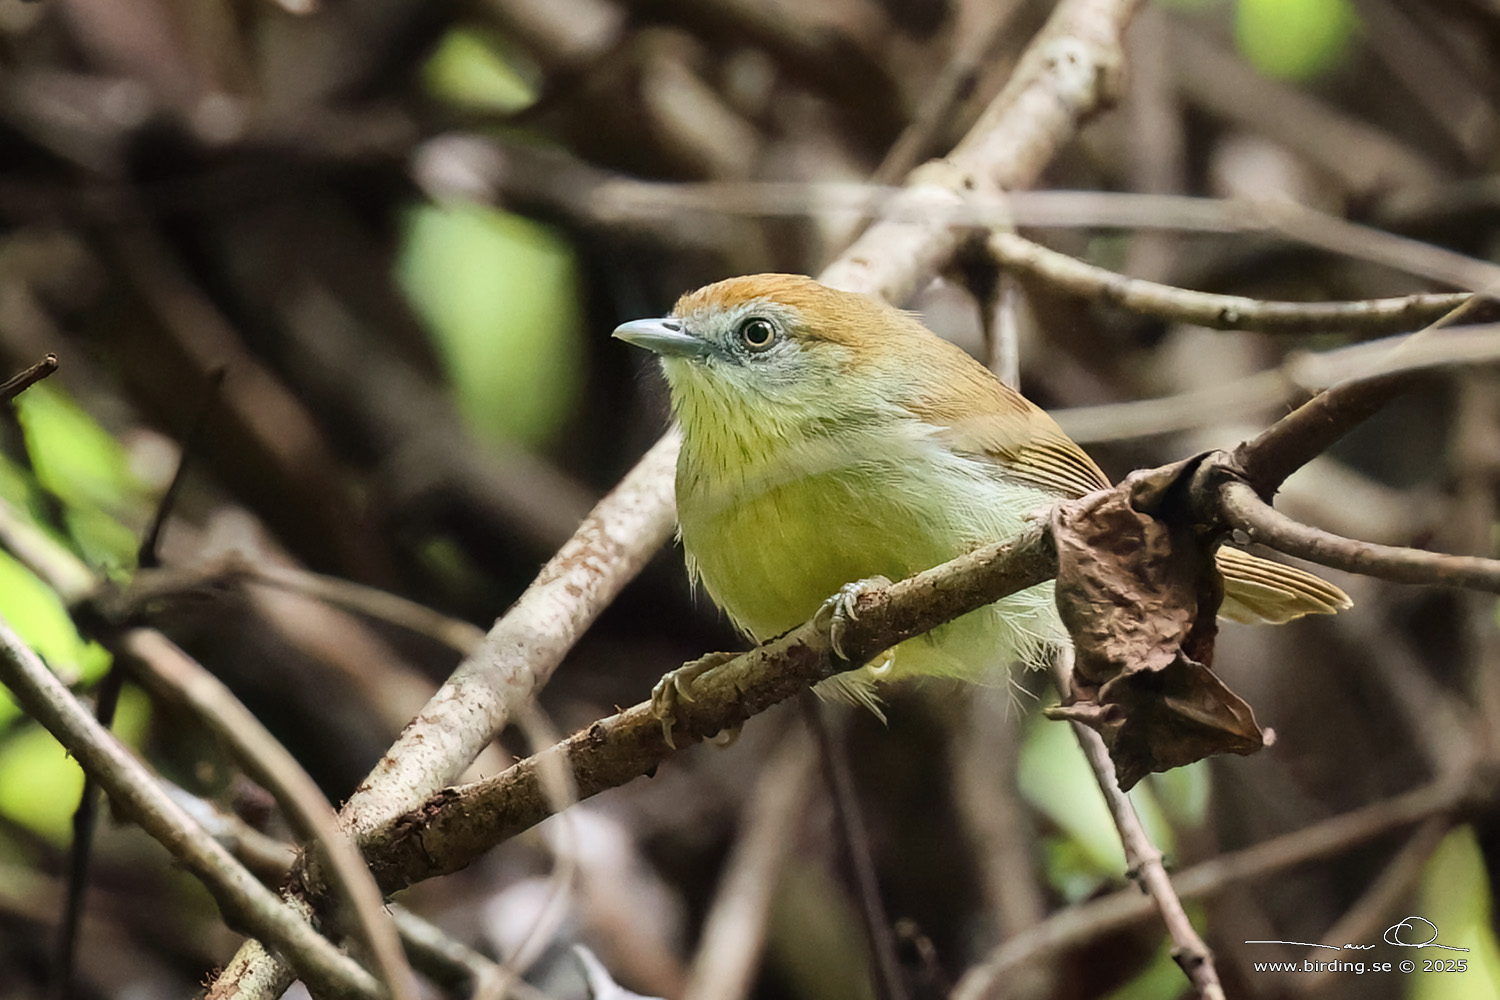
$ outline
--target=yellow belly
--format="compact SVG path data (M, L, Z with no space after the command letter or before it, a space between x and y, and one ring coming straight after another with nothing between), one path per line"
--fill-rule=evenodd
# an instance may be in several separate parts
M678 496L681 532L690 567L717 604L750 636L761 642L804 622L845 583L871 577L905 578L985 543L1017 535L1029 513L1049 503L1044 493L998 480L986 465L923 446L925 450L867 460L828 471L787 476L764 473L726 485L710 484L679 469ZM1015 661L1040 663L1048 648L1063 641L1048 586L1021 593L900 645L875 680L927 673L983 680Z

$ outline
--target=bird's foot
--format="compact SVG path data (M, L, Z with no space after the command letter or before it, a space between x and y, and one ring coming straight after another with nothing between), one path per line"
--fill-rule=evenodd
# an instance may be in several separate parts
M882 575L848 583L842 586L837 593L824 602L815 616L815 621L822 625L826 620L832 652L840 659L849 661L843 647L843 639L848 625L858 619L856 604L859 596L868 590L891 586L891 581Z
M694 702L692 688L707 674L742 654L731 652L714 652L705 655L665 674L652 690L651 699L651 712L660 721L665 742L670 747L676 749L672 731L677 719L677 709L680 702Z

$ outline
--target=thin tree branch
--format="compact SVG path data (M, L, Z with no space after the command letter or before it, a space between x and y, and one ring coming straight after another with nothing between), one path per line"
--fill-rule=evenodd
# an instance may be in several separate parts
M1334 385L1340 391L1328 399L1315 398L1292 424L1278 424L1262 435L1257 462L1267 465L1265 476L1275 475L1269 463L1288 468L1283 477L1328 447L1318 445L1334 427L1340 428L1333 440L1379 409L1382 398L1365 388L1347 390L1337 384L1381 373L1413 379L1425 370L1466 365L1491 364L1500 359L1500 325L1486 324L1438 331L1433 326L1418 334L1402 335L1319 352L1299 351L1290 353L1282 364L1220 385L1159 398L1050 411L1064 431L1080 443L1115 440L1200 428L1209 420L1230 422ZM1272 455L1272 451L1296 447L1282 456ZM1396 392L1407 382L1391 387Z
M843 727L835 727L812 692L804 692L800 697L806 720L815 740L826 786L830 794L838 845L853 877L858 906L870 950L872 970L871 978L876 1000L907 1000L908 994L896 954L895 939L890 920L881 899L871 844L842 742Z
M32 385L44 379L56 371L59 365L57 355L49 353L40 361L23 370L0 384L0 402L9 402Z
M69 851L68 887L54 955L49 994L55 1000L65 1000L72 995L78 933L83 919L100 803L98 783L90 776L86 776L72 823L73 838ZM94 715L100 726L107 731L112 728L124 680L120 664L115 661L97 688Z
M826 285L861 292L898 304L908 301L923 281L950 260L964 235L948 212L962 200L960 192L1004 190L1029 186L1083 121L1114 101L1124 69L1123 34L1140 0L1064 0L1026 49L1010 81L949 156L913 171L905 192L894 199L895 211L916 213L911 221L883 220L870 228L819 276Z
M787 860L801 831L801 821L813 786L815 748L804 729L789 734L766 765L744 809L742 831L725 866L715 898L704 921L701 941L689 973L682 1000L741 1000L749 994L763 945L771 906Z
M1212 954L1187 917L1178 894L1166 872L1161 851L1151 842L1128 796L1119 786L1113 761L1101 735L1094 729L1074 721L1071 726L1089 764L1121 839L1129 874L1152 899L1173 942L1172 955L1202 1000L1225 1000ZM1059 687L1066 693L1073 677L1073 656L1071 646L1056 658L1054 668Z
M669 432L598 506L470 656L458 667L345 804L342 814L346 827L362 835L382 822L417 807L430 793L454 781L505 724L511 712L544 685L578 637L668 538L676 517L671 483L680 438Z
M1041 527L1020 539L986 547L887 587L872 587L860 592L855 618L847 623L841 641L849 662L833 656L826 622L817 617L703 675L694 685L694 701L680 704L673 739L677 749L731 728L851 664L864 662L890 646L1054 575L1055 554ZM674 752L648 702L607 718L491 778L438 792L417 808L374 831L365 842L366 859L387 892L465 867L486 851L546 818L554 810L536 784L539 769L562 760L573 774L581 800L652 771Z
M1500 593L1500 560L1444 554L1348 539L1291 519L1261 499L1246 482L1230 480L1221 487L1222 512L1227 523L1257 541L1286 554L1323 565L1403 583L1448 585Z
M1324 935L1324 941L1352 942L1366 938L1378 932L1410 895L1413 886L1421 877L1427 863L1452 827L1451 817L1435 816L1423 822L1373 883L1362 892L1359 898ZM1330 986L1334 974L1326 968L1311 974L1299 974L1292 985L1294 994L1305 996L1316 995Z
M988 247L1002 268L1040 280L1055 289L1095 301L1104 301L1138 313L1171 321L1227 330L1251 330L1284 335L1344 331L1383 333L1414 330L1441 317L1471 298L1469 293L1418 294L1403 297L1341 302L1299 302L1258 300L1240 296L1214 294L1174 287L1113 272L1050 249L1011 232L998 229L990 235Z
M1261 496L1272 497L1289 475L1325 451L1358 424L1380 410L1392 399L1411 385L1415 375L1403 372L1342 383L1325 390L1249 442L1236 447L1234 456L1246 479Z
M504 995L528 998L538 994L526 991L526 985L502 967L399 904L386 905L414 966L440 985L453 989L468 987L473 996L497 1000ZM207 832L268 885L280 883L296 859L296 846L263 833L214 803L164 781L163 789Z
M1416 334L1396 339L1393 347L1377 357L1360 372L1328 388L1252 440L1235 449L1235 459L1249 481L1263 497L1271 497L1290 474L1331 446L1353 427L1383 407L1393 397L1412 385L1425 365L1418 358L1439 336L1438 331L1473 313L1485 299L1476 295ZM1492 329L1484 340L1494 340Z
M113 735L104 730L30 649L0 619L0 682L9 688L28 713L45 727L98 783L119 810L165 846L213 894L228 922L273 944L292 961L311 986L335 996L357 996L374 1000L385 995L378 982L263 885L197 824L175 803L154 777Z

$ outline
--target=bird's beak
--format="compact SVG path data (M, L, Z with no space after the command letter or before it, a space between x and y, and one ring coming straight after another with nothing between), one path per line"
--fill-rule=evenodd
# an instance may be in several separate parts
M681 320L672 318L631 320L613 330L613 336L633 345L641 347L666 357L703 358L714 352L711 345L704 340L686 331Z

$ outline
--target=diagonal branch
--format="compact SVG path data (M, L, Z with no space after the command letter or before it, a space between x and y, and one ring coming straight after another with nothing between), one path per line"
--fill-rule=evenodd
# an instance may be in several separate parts
M161 633L153 629L135 628L125 632L109 644L135 663L135 675L161 699L188 706L228 747L253 778L269 789L286 810L299 835L313 842L341 898L348 903L358 939L367 947L393 1000L416 1000L418 987L400 944L395 924L383 907L383 899L353 842L339 825L337 815L314 781L297 761L226 686Z
M46 378L58 369L59 363L56 355L48 353L43 359L20 372L0 384L0 402L6 402L13 399L32 385Z
M1152 900L1173 942L1173 957L1203 1000L1224 1000L1224 992L1219 980L1212 953L1192 925L1164 865L1162 852L1151 842L1127 793L1121 790L1109 749L1097 730L1073 721L1071 727L1087 759L1120 837L1130 875ZM1064 692L1069 688L1073 674L1073 657L1070 651L1055 662L1057 679Z
M1051 577L1056 567L1049 536L1039 529L1016 541L991 545L888 587L870 587L859 594L855 619L848 622L840 642L850 661L840 661L831 650L828 625L821 615L701 676L694 686L695 701L680 703L673 741L678 749L733 727L853 663L863 662L890 646ZM540 770L559 761L567 763L581 800L651 772L675 752L647 702L602 720L491 778L438 792L417 808L372 832L366 843L366 857L387 892L465 867L485 852L546 818L554 810L537 783Z
M0 620L0 681L13 692L20 704L60 742L111 799L118 809L162 844L211 891L228 923L260 937L289 956L314 988L338 995L380 996L383 990L372 976L320 934L290 906L280 900L183 811L151 773L112 734L103 729L68 690L4 622Z

